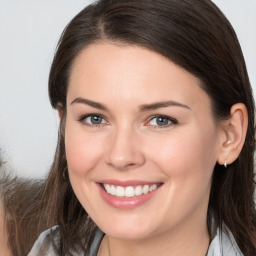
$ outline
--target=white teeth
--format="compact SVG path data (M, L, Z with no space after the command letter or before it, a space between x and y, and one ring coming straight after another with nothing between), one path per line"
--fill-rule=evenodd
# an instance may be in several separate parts
M135 191L135 195L138 196L142 195L143 192L142 187L143 186L136 186Z
M111 186L109 184L105 184L104 186L108 194L109 193L110 195L111 191Z
M157 187L157 185L155 184L151 186L150 185L149 192L150 192L156 189Z
M118 197L130 197L139 196L143 194L147 194L157 189L158 188L158 184L148 185L143 185L123 187L121 186L116 186L108 184L103 184L104 187L107 193Z
M116 196L120 197L124 197L125 193L125 191L123 187L119 186L117 186L116 189Z
M135 193L134 188L131 186L129 186L125 188L125 196L128 197L134 197Z
M144 185L143 188L143 194L147 194L149 191L149 185Z
M111 185L111 189L110 194L112 195L116 195L116 190L114 185Z

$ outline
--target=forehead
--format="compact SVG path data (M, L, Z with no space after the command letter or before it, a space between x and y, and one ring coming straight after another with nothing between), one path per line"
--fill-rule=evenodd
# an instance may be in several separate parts
M90 75L92 71L101 71L106 73L112 69L112 71L116 70L116 76L118 76L118 71L125 71L128 76L133 72L136 77L140 74L142 75L149 71L153 77L156 73L160 77L164 72L166 76L178 77L177 69L178 71L191 80L199 84L200 80L188 72L172 62L172 61L158 53L140 46L123 44L114 42L104 42L100 41L89 45L78 54L72 66L71 77L71 81L76 78L77 74L81 75L81 70L86 75ZM154 68L157 72L151 72ZM102 66L105 69L100 70ZM172 75L176 72L175 76ZM174 73L171 73L173 69Z
M160 54L138 46L123 45L112 43L104 43L102 42L89 45L77 57L71 72L68 93L68 101L75 97L85 97L97 101L126 100L132 100L136 103L142 100L149 101L162 101L169 100L173 98L177 101L182 101L186 100L189 103L195 102L199 100L210 101L208 95L201 89L201 81L193 75L175 64L171 61Z

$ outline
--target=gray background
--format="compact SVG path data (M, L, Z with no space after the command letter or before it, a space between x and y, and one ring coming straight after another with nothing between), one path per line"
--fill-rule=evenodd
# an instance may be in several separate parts
M48 99L47 84L49 70L53 55L59 36L66 25L75 14L92 1L74 0L0 0L0 125L0 146L4 159L9 167L14 170L19 176L30 177L43 177L49 169L53 158L57 139L58 119L56 112L51 109ZM254 91L256 90L256 0L213 0L226 15L235 29L241 44L247 64L249 74Z

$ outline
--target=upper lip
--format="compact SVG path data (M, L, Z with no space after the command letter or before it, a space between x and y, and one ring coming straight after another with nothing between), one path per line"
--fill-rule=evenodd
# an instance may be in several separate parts
M121 186L125 187L130 186L147 185L160 184L164 182L154 181L150 181L134 180L121 180L105 179L107 180L103 180L96 182L102 184L106 184L120 186Z

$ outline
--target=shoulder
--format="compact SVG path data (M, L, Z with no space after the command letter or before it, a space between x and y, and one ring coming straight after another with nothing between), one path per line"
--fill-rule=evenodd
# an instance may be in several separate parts
M41 233L31 250L28 256L36 256L40 255L51 256L57 256L57 255L54 250L53 244L52 243L53 241L58 243L59 238L60 240L60 234L58 225L53 227Z
M32 248L28 256L42 256L40 255L49 256L58 256L58 255L55 251L53 244L53 241L56 245L60 244L60 233L59 226L55 226L41 233L39 237ZM87 255L89 256L93 256L97 255L98 250L102 239L104 235L102 231L97 228L92 240L89 251ZM72 255L77 256L84 255L84 253L80 251L81 252L72 252Z
M223 256L221 255L230 256L243 256L243 255L238 246L231 232L225 224L222 224L222 229L218 228L217 231L216 235L212 241L209 248L207 256Z

